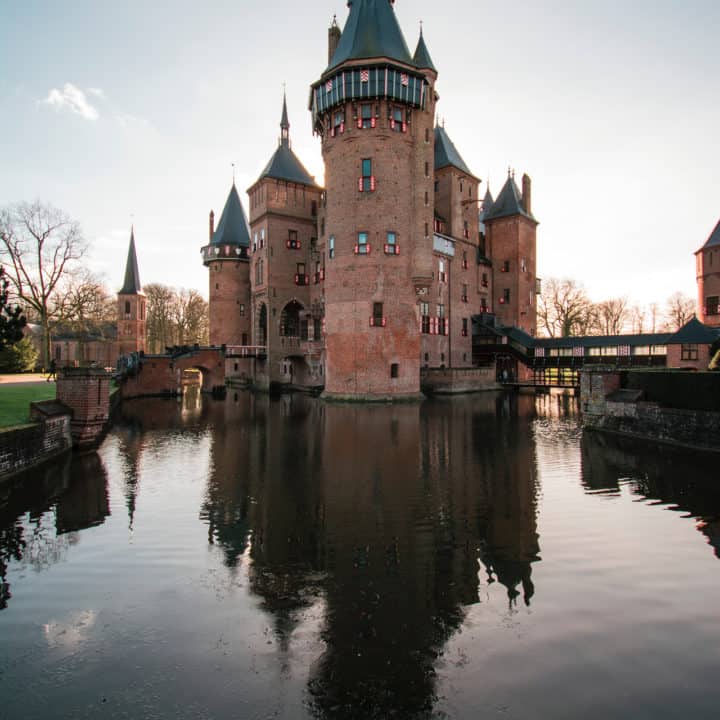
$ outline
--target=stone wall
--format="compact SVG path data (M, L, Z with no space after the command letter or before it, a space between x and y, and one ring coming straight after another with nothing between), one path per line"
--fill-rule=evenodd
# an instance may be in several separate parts
M701 380L720 384L720 377L703 377L710 374L686 374L682 381L686 389L686 407L671 407L656 401L644 399L648 394L652 397L654 389L667 385L667 373L634 373L627 371L604 371L582 370L581 375L581 406L584 428L643 438L663 443L718 451L720 447L720 404L716 404L714 409L701 409L693 401L693 395L699 395ZM697 392L692 392L693 380L698 384Z
M9 476L40 463L68 450L72 447L72 442L70 426L70 410L64 414L48 417L39 422L24 426L0 431L0 478L4 479Z
M421 386L424 392L431 394L451 394L473 392L499 389L495 374L495 367L489 368L429 369L421 370Z

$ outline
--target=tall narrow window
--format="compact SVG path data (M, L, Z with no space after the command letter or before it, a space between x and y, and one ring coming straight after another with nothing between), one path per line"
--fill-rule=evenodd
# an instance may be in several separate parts
M384 327L386 324L386 320L383 314L383 302L373 302L372 315L370 319L370 325L373 327Z
M343 133L345 128L345 116L344 111L339 111L334 114L333 126L331 130L331 137L339 133Z
M420 302L421 328L421 332L424 334L429 334L431 331L430 305L426 302Z
M468 267L468 262L467 251L463 251L462 260L462 265L463 269L467 269Z
M501 304L509 304L510 302L510 289L506 288L503 291L503 295L500 299Z
M296 266L295 285L304 285L308 284L308 277L305 272L305 263L297 263Z
M355 247L355 254L360 255L366 255L370 253L370 246L368 242L368 232L358 232L357 239L358 241Z
M445 282L446 280L445 261L442 259L440 259L438 265L438 276L439 282Z
M362 175L359 181L359 190L362 192L369 192L375 190L375 178L372 173L372 159L367 158L362 160Z
M468 319L466 318L462 318L462 324L461 335L464 336L468 336Z
M441 335L447 335L447 327L445 313L445 308L444 304L437 304L437 333Z
M335 239L334 235L330 235L328 242L328 255L329 259L333 259L335 256Z
M397 363L392 363L391 365L390 372L390 376L393 380L399 377L399 364Z
M129 301L125 301L125 315L128 316L130 315L131 311L131 306Z
M462 283L462 289L461 300L466 303L468 302L468 285L464 283L463 285Z

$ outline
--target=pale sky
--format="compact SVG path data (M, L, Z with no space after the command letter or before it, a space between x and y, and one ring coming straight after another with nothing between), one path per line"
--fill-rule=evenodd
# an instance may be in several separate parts
M348 13L344 0L316 0L302 4L285 0L188 1L0 0L0 206L22 200L47 200L80 221L93 249L89 262L114 292L121 285L131 222L135 225L141 280L197 289L207 296L207 275L198 251L207 241L208 210L220 213L232 182L232 162L246 211L245 189L256 179L277 146L283 87L286 83L293 150L321 183L323 172L318 139L312 136L307 105L309 86L327 66L327 29L335 13L342 28ZM636 303L662 302L676 290L695 297L694 255L719 220L720 118L720 2L710 0L458 0L453 2L397 0L395 10L412 53L422 19L426 43L438 71L439 117L469 167L496 196L510 166L533 177L533 211L538 219L538 276L571 277L585 285L594 301L626 294Z

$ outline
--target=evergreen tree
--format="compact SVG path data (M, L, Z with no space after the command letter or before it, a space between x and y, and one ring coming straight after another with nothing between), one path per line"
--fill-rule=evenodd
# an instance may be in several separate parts
M9 283L5 276L5 269L0 265L0 352L7 345L12 345L21 340L23 336L22 329L26 324L26 320L22 313L20 306L11 306L8 302L8 293Z

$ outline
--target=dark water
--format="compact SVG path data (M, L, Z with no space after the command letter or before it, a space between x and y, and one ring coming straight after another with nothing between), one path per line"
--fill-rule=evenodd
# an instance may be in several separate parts
M341 406L299 396L275 399L243 393L223 401L129 401L98 453L64 460L0 488L0 718L704 718L717 717L720 694L720 477L716 462L580 434L573 400L483 395L397 406Z

